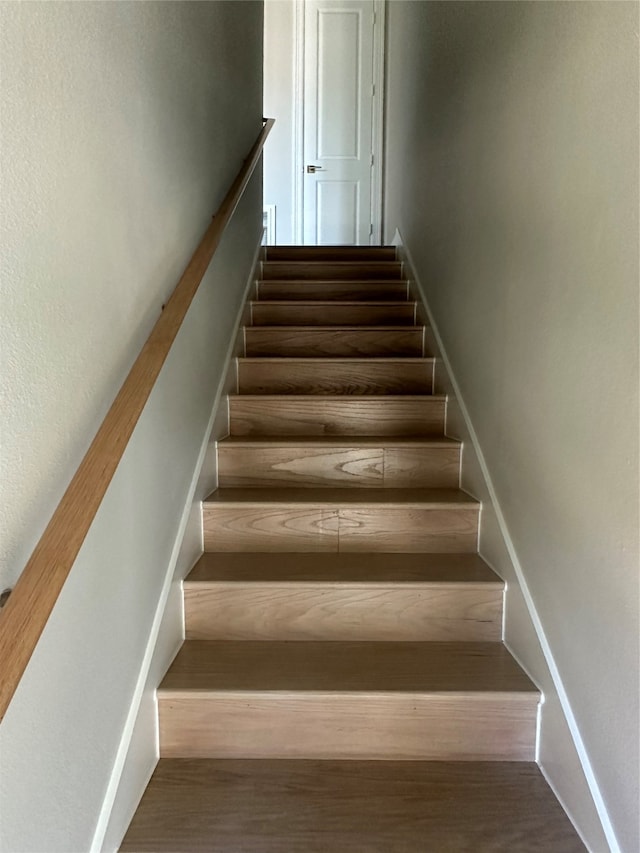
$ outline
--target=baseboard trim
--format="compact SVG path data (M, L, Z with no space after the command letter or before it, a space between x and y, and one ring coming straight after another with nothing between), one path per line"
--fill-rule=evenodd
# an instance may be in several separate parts
M396 246L399 258L406 266L410 282L414 284L427 316L439 353L453 391L487 491L502 539L518 582L534 631L538 641L572 739L572 744L583 772L603 834L612 853L622 853L579 729L551 648L527 583L526 577L509 532L478 438L455 376L436 322L430 307L426 291L417 273L411 252L404 241L401 232L397 229L391 244ZM586 847L592 849L551 778L539 761L539 738L536 758L547 781L570 818ZM511 652L525 670L530 669L509 646ZM510 591L507 583L504 597L509 596Z
M257 277L257 267L263 251L260 240L262 233L261 228L251 267L251 271L243 292L210 415L185 503L174 545L166 570L160 597L134 692L90 849L91 853L104 853L117 850L159 759L159 741L155 690L184 639L184 610L181 602L179 612L166 613L172 587L177 583L181 591L182 579L203 551L201 522L194 527L194 512L200 517L200 504L211 486L210 479L217 476L215 471L207 474L203 471L211 445L211 435L218 420L228 420L228 412L224 411L231 374L235 372L239 330L241 326L249 292ZM135 778L124 785L128 762L136 749L149 756L145 767L132 774ZM138 726L145 694L154 705L155 721L152 731L144 721ZM173 624L173 630L164 624Z

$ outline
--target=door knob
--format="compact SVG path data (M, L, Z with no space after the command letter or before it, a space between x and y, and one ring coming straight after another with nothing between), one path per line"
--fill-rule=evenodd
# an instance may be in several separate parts
M308 174L313 174L317 172L318 171L322 171L326 170L322 167L315 165L307 165L306 170Z

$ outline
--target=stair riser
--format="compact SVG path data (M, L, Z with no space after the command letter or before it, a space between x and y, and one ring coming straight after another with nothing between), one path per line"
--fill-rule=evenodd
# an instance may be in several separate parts
M274 246L266 248L266 260L271 261L349 261L393 261L396 257L396 251L394 247L373 247L329 246L325 247L319 246Z
M212 503L203 503L204 551L240 552L273 551L304 552L380 552L473 553L477 547L478 510L469 508L432 509L383 507L352 507L336 509L319 506L257 504L228 506Z
M244 362L240 360L238 367L238 384L240 394L430 394L432 390L433 362L419 363L392 363L376 362L370 363L354 362L311 361L305 364L303 360L279 364L274 360L259 362Z
M300 262L263 262L262 267L262 280L329 280L333 279L342 280L400 280L402 276L402 263L390 261L369 261L360 263L348 262L316 262L302 261Z
M325 304L305 305L301 302L294 305L282 305L256 302L252 304L251 314L253 326L307 325L312 326L335 325L409 325L415 325L415 307L413 303L390 303L386 305L329 305Z
M408 299L408 286L406 282L349 282L313 281L299 282L291 281L283 282L271 281L267 282L259 281L257 294L260 301L279 300L333 300L337 301L348 300L375 301L380 300L403 301Z
M357 357L361 356L388 357L400 356L419 357L423 355L423 329L419 327L408 327L404 329L355 329L351 328L339 329L300 328L249 327L245 328L245 356L285 357Z
M372 585L366 588L363 584L331 586L327 584L219 583L185 585L186 638L199 640L366 641L500 641L501 632L502 590L487 586L467 589L464 585Z
M297 693L234 692L230 691L179 697L159 694L160 748L162 757L370 759L499 760L529 761L534 759L534 749L537 699L529 694L457 694L451 697L439 694Z
M458 487L460 447L392 448L349 447L320 449L309 447L248 447L222 443L218 447L218 474L220 486L277 487L439 487Z
M410 399L394 398L369 400L349 398L332 400L289 398L265 398L257 397L230 397L230 432L232 436L249 435L347 435L412 436L442 434L444 429L445 401L437 398Z

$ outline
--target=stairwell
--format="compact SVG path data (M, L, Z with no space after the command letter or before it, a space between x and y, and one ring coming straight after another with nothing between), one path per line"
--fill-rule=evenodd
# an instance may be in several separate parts
M238 393L229 397L230 435L218 444L219 488L203 503L204 554L184 583L186 639L158 691L161 759L122 845L122 851L249 851L253 853L435 851L584 851L584 847L534 762L539 692L502 644L503 583L477 554L480 504L459 488L462 445L446 436L446 399L433 394L434 360L426 353L416 305L392 247L268 248L245 333L245 356L238 361Z

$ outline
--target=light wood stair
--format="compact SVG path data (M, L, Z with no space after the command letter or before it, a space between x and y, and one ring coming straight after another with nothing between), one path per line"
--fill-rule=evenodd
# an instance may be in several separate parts
M314 357L412 356L422 356L424 331L422 327L398 326L328 326L253 326L245 328L245 348L247 356L296 357Z
M446 436L446 398L433 393L434 360L424 349L424 330L394 250L388 247L269 247L244 331L245 353L238 361L237 392L229 396L229 436L218 443L219 486L203 504L204 554L184 583L186 640L158 690L161 760L124 841L122 851L300 851L389 853L393 851L576 851L585 849L534 763L539 692L501 642L504 584L477 555L480 503L459 488L461 444Z
M453 489L313 489L307 488L243 489L218 489L203 504L204 545L206 550L234 551L417 552L433 553L472 552L476 551L479 505L462 491Z
M218 446L218 474L220 487L286 487L290 486L341 487L413 487L424 486L453 488L458 486L461 447L458 442L442 437L392 437L358 436L355 440L339 436L322 435L309 437L251 436L231 436Z
M441 555L362 553L338 553L331 555L308 553L207 553L202 557L184 584L187 639L206 640L263 640L410 641L431 640L454 641L500 641L503 583L476 555Z
M312 358L259 357L238 359L238 393L243 395L250 394L316 394L327 395L350 394L359 395L430 394L432 390L434 363L432 358L355 357L335 358L330 357Z
M358 280L347 281L329 280L307 281L303 282L270 280L258 282L257 295L260 301L283 300L288 301L318 299L325 301L382 301L407 301L409 297L408 284L402 281Z
M162 759L121 849L130 853L170 853L200 851L212 853L396 853L582 853L585 849L534 762L348 761Z
M294 260L268 260L262 264L262 277L264 281L277 280L290 280L294 281L331 279L344 280L357 280L361 279L402 281L402 264L394 260L379 260L375 259L351 260L308 260Z

